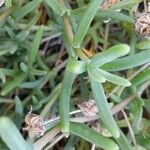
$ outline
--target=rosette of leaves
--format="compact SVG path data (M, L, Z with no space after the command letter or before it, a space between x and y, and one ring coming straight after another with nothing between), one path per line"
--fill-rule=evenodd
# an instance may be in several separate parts
M101 119L110 133L115 137L118 138L120 134L118 128L112 115L109 106L101 83L107 81L126 87L126 86L130 86L131 84L128 80L110 73L102 69L101 70L101 66L114 60L119 57L123 56L129 53L130 49L129 45L123 44L119 44L117 45L112 47L105 51L101 53L96 54L95 56L90 59L79 61L75 60L72 56L68 61L68 64L66 69L63 83L62 87L62 91L60 99L60 111L62 127L63 132L69 132L70 121L69 120L69 107L66 107L70 105L69 104L70 97L71 87L76 76L86 71L87 71L89 76L93 93L99 113Z

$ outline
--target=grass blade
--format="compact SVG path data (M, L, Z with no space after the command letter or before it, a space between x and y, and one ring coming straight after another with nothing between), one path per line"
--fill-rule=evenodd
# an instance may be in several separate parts
M103 136L92 129L88 127L85 125L79 123L75 123L71 122L70 127L70 132L74 134L83 138L99 147L100 147L106 150L118 150L119 148L116 143L115 143L111 140L110 139Z
M42 1L43 0L34 0L28 3L24 6L18 9L12 14L15 19L18 20L24 17L25 16L37 7L39 6Z
M5 117L1 117L0 120L0 135L1 137L5 142L10 149L15 150L33 150L33 146L25 141L22 136L19 132L15 125L14 124L9 118Z
M1 95L5 95L12 91L16 86L17 88L17 84L18 85L23 81L25 77L25 73L22 72L18 74L14 79L14 80L7 82L6 83L2 89L1 91Z
M63 7L64 6L60 4L58 0L46 0L46 4L50 7L51 7L52 10L59 15L62 16L65 14L66 9L67 8Z
M79 48L89 28L92 21L98 10L100 5L103 1L104 0L92 0L87 7L87 10L86 11L82 17L78 27L76 33L74 37L73 42L72 44L74 48Z
M96 104L98 108L100 117L104 124L107 129L112 135L113 136L117 138L118 138L120 134L118 128L112 115L105 95L104 92L102 85L100 83L96 82L93 80L91 80L91 85L95 101L96 101Z
M37 54L40 44L41 39L43 34L44 27L42 25L37 32L35 36L35 38L31 49L29 53L28 65L28 69L31 70L32 70L32 66L36 59Z

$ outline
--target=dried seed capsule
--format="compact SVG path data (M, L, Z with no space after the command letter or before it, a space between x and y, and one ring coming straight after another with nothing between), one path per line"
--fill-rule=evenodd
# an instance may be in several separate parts
M137 33L141 36L146 37L150 37L150 12L145 13L147 12L140 14L137 18L135 24L135 28Z
M90 99L90 100L82 102L84 103L78 104L77 104L79 108L80 108L82 112L85 116L90 116L88 117L94 116L98 113L98 109L95 103L95 101Z
M31 113L31 111L26 115L25 120L25 122L27 126L24 128L22 129L25 131L27 131L31 139L32 138L36 138L43 135L45 131L44 123L43 122L43 118L41 116L34 114Z
M118 2L120 0L106 0L102 3L101 7L104 9L107 9Z
M0 6L2 6L3 5L5 1L4 0L0 0Z

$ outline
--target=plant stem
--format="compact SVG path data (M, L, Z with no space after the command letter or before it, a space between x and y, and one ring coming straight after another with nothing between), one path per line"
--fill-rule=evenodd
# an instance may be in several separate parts
M36 149L40 150L41 149L49 142L60 132L60 125L58 125L56 126L42 137L34 143L34 149Z

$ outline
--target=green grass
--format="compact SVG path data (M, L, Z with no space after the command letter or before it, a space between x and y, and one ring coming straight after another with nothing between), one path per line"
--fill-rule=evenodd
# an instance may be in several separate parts
M122 0L105 10L100 6L104 0L78 0L74 1L56 0L6 0L4 4L0 8L0 150L10 149L14 150L27 149L31 150L42 149L46 150L51 148L68 150L73 148L79 150L85 149L90 150L91 148L111 150L127 150L138 149L147 150L150 146L150 134L149 130L150 126L150 110L150 91L149 87L150 83L150 39L137 35L134 26L135 21L134 12L135 6L142 8L143 0ZM35 139L31 139L28 133L22 129L29 124L25 124L25 117L31 109L32 105L32 112L38 117L42 117L44 121L39 125L44 127L45 131L43 134ZM90 99L94 99L98 111L98 115L92 117L84 115L75 104L84 102ZM101 129L98 133L93 127L97 121ZM30 126L30 133L35 134L36 127ZM111 137L106 135L105 130Z

